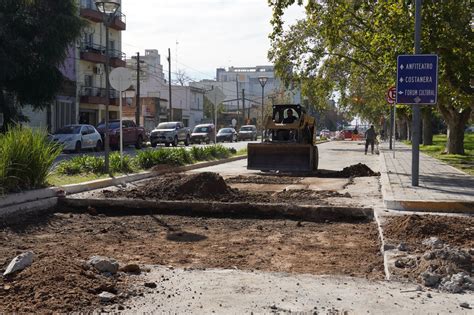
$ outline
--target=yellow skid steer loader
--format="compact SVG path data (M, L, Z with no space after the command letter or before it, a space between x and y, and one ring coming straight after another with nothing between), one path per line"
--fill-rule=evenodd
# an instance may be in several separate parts
M289 104L283 104L279 105L273 105L273 113L271 117L267 117L264 124L263 142L259 143L248 143L248 161L247 168L253 170L291 172L312 172L317 170L318 166L318 150L315 144L316 139L315 128L315 118L308 115L305 110L301 105Z

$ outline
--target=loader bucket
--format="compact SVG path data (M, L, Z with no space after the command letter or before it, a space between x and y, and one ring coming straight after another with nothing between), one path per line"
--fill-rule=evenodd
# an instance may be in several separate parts
M310 144L272 143L248 143L248 160L247 169L255 170L270 171L275 170L287 172L311 172L317 170L318 158L318 152L316 147Z

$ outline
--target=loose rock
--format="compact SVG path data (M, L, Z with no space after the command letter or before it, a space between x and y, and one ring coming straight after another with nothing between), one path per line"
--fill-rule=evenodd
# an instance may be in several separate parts
M437 285L438 284L440 280L440 276L434 273L427 271L426 271L421 274L421 275L423 282L424 285L429 287L433 287Z
M91 256L88 262L89 266L90 265L100 272L108 272L114 274L118 271L119 267L118 263L115 259L103 256Z
M444 244L442 240L441 240L437 237L430 237L430 238L423 240L422 244L428 246L429 246L434 249L439 249L443 248Z
M157 285L155 282L147 282L143 284L145 285L143 286L154 289L155 287L156 289Z
M28 251L24 253L15 257L10 263L3 274L3 276L7 276L16 272L22 270L31 265L33 261L34 254L32 251Z
M122 271L128 273L133 273L138 274L142 271L141 270L138 264L128 264L126 265L120 269Z
M470 303L464 302L462 303L460 303L460 307L464 308L471 309L470 305L468 304Z
M400 243L397 247L398 250L401 251L408 251L408 245L407 247L406 243Z
M115 299L116 296L113 294L109 292L104 291L98 295L102 303L103 302L109 302Z

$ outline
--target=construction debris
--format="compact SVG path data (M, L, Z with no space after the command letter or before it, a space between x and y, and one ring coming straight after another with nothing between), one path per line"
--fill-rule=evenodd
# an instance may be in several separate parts
M34 254L32 251L28 251L24 253L15 257L10 263L3 274L4 277L15 273L24 269L32 264L34 256Z

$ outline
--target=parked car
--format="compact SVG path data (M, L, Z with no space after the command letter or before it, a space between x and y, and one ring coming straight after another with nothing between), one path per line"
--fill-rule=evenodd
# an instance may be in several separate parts
M327 129L323 129L322 131L321 129L320 135L321 139L322 137L329 138L330 136L330 131Z
M208 144L212 141L213 143L215 139L215 128L214 124L200 124L195 127L192 133L190 138L190 142L193 144L199 144L203 142L204 142Z
M133 120L122 120L123 146L134 145L136 149L141 149L145 140L147 139L146 130L142 127L138 127ZM120 145L120 120L109 120L109 144L112 149L119 149ZM105 122L101 122L97 127L97 129L101 135L103 140L105 137Z
M52 141L62 144L65 151L72 151L79 152L83 149L95 149L98 151L102 149L103 141L98 131L91 125L79 124L74 125L67 125L61 128L55 132L52 136Z
M474 125L470 125L472 126L468 126L465 130L466 133L474 133Z
M151 146L155 148L158 143L163 143L167 146L174 145L172 146L177 146L179 142L183 142L187 147L190 143L190 129L184 126L183 122L162 122L151 132L150 137Z
M236 130L233 128L223 128L219 130L217 134L217 142L224 142L226 141L233 142L238 140L238 138Z
M255 125L245 125L241 127L238 133L238 139L241 140L249 140L253 141L257 140L257 129Z

